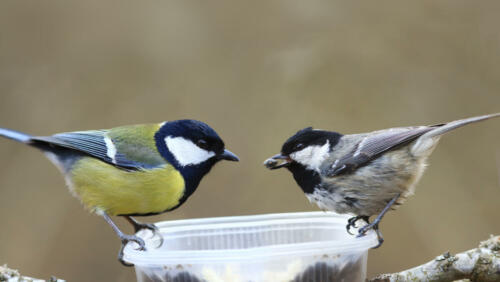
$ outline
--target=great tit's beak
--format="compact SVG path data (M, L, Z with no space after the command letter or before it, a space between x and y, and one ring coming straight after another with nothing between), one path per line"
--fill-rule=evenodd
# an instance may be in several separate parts
M238 162L239 160L238 156L233 153L230 151L226 149L225 149L223 153L219 155L219 159L227 160L230 161L234 161Z
M292 159L290 159L290 157L282 155L283 154L278 154L268 159L264 162L264 165L269 169L277 169L288 166L292 161ZM278 161L283 160L281 163Z

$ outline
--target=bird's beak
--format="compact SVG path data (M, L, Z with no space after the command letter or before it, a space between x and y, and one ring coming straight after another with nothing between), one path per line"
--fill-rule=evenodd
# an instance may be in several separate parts
M290 157L282 155L283 154L278 154L268 159L264 162L264 166L269 169L277 169L288 166L292 161L292 159L290 159ZM280 164L280 160L284 160L281 162Z
M224 152L223 153L219 155L219 159L221 159L231 161L239 161L239 160L238 156L233 153L232 152L228 150L224 150Z

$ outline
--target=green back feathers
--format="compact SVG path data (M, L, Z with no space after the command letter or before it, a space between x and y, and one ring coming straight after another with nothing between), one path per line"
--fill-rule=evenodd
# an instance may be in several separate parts
M165 160L158 151L155 140L155 134L160 128L161 124L146 124L142 125L123 126L111 129L107 131L107 135L112 141L115 146L117 151L128 159L135 162L146 164L149 166L160 166L166 164Z
M71 149L91 156L112 165L127 169L149 169L165 165L166 161L157 150L154 136L162 124L146 124L142 125L125 126L104 130L95 130L71 132L62 133L49 136L34 137L30 140L41 144L45 143Z

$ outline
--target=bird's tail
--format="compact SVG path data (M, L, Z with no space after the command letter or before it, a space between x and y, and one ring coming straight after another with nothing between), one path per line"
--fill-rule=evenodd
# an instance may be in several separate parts
M432 126L434 129L429 131L418 138L411 150L415 156L428 156L433 150L437 144L439 140L441 135L447 132L471 123L477 122L489 119L491 118L500 117L500 113L496 113L494 114L486 115L474 117L458 120L443 124Z
M32 136L28 134L24 133L9 129L4 128L0 128L0 136L2 136L19 142L24 143L28 143L31 139Z
M455 129L464 126L468 124L477 122L497 117L500 117L500 113L496 113L492 114L480 116L479 116L453 121L442 125L433 130L432 130L425 134L420 138L424 139L425 138L438 136Z

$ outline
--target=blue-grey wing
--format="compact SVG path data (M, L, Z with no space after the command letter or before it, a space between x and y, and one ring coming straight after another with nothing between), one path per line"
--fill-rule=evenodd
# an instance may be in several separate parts
M331 177L352 172L358 168L362 167L383 154L383 153L412 142L425 133L436 128L432 126L424 126L420 127L396 128L369 133L358 139L356 144L348 151L343 155L332 161L331 165L323 169L322 173L324 176Z
M107 130L95 130L91 131L71 132L57 134L50 136L32 137L31 140L35 142L43 142L53 146L58 146L77 151L91 156L118 167L129 169L138 169L151 167L151 165L131 160L127 158L121 153L116 151L116 148L113 144L111 139L106 136Z

